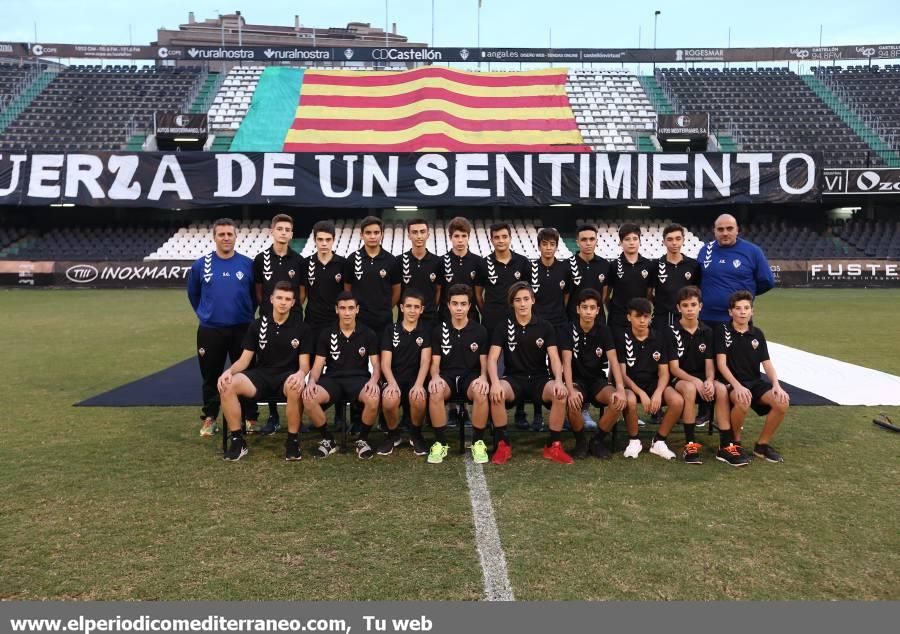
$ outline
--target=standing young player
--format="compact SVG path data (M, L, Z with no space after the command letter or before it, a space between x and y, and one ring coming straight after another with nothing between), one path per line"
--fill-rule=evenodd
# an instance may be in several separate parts
M312 330L316 340L321 329L332 326L336 321L335 307L337 296L344 290L343 281L344 258L333 251L335 232L334 222L329 221L319 221L313 227L312 231L317 251L308 257L303 274L300 298L306 303L305 320Z
M239 397L258 399L287 399L288 434L285 449L285 459L289 461L301 460L299 433L303 408L301 395L310 366L310 355L314 348L309 329L299 314L291 311L295 303L295 290L291 282L282 280L276 283L270 298L271 311L263 314L248 328L243 344L243 353L218 379L217 386L221 394L222 407L231 437L224 459L228 461L238 461L249 452L241 430L241 415ZM255 367L248 369L255 359Z
M270 298L277 283L283 281L288 282L294 290L295 299L300 298L300 284L305 263L303 257L289 246L293 236L293 219L287 214L278 214L272 218L270 229L272 244L268 249L259 253L254 260L255 292L260 316L271 314L272 308ZM266 424L258 431L262 435L271 435L278 431L280 424L277 403L277 399L268 403L269 414ZM295 301L292 310L302 317L302 299ZM248 428L248 434L256 431Z
M676 306L680 316L679 321L669 327L668 337L669 347L669 368L672 379L672 386L682 395L684 402L682 417L686 442L682 455L684 462L691 464L702 464L702 445L696 442L695 433L698 401L715 404L716 418L720 433L721 444L717 458L734 466L746 465L746 459L738 452L728 448L731 436L729 418L729 398L725 385L715 379L714 342L712 329L698 319L702 306L702 297L699 287L690 285L682 288L678 293Z
M357 456L361 459L373 458L374 453L367 441L372 427L376 421L380 398L379 384L380 370L378 338L373 331L364 325L357 323L357 316L360 311L359 303L349 290L339 295L336 301L337 324L320 332L316 347L316 355L303 396L303 402L313 427L320 431L322 438L318 446L316 457L325 458L338 449L326 424L326 417L323 406L345 402L359 402L363 408L361 416L362 427L356 445Z
M213 232L215 250L194 262L188 274L187 287L188 298L199 320L197 332L197 354L203 382L202 391L203 400L201 436L213 436L220 407L220 400L217 382L228 357L233 363L241 356L243 339L255 311L253 261L234 250L237 234L235 222L227 217L214 221ZM253 426L258 416L255 403L243 400L243 419Z
M472 232L472 224L464 217L455 217L447 224L447 231L451 246L451 250L446 253L442 259L443 276L441 304L439 309L441 320L450 320L448 289L455 285L464 284L471 288L475 285L481 258L469 250L469 239ZM475 301L470 301L470 308L469 319L476 321L480 320L477 306Z
M343 272L344 289L352 293L359 303L359 321L376 333L382 333L392 321L392 311L400 297L400 281L395 279L396 258L381 247L383 236L383 221L376 217L370 216L363 219L360 228L363 246L347 258Z
M764 427L753 449L754 455L774 463L783 462L783 458L769 443L783 420L789 407L789 395L781 388L774 366L770 360L765 337L762 331L751 323L753 312L753 295L748 291L736 291L729 299L729 314L732 322L720 325L716 339L716 359L718 370L729 385L732 406L730 419L735 445L741 447L741 436L744 420L751 407L759 416L766 416ZM762 377L759 370L761 363L767 378Z
M641 404L646 413L655 414L666 404L666 410L651 444L650 452L670 461L677 456L666 445L667 436L681 416L684 404L682 396L669 383L668 359L666 353L666 342L650 329L652 314L652 305L647 298L633 298L627 305L628 328L617 336L617 353L627 390L626 395L628 399L625 417L630 441L623 455L627 458L637 458L643 448L638 433L637 402Z
M488 361L488 370L491 382L491 415L494 426L496 447L492 459L493 464L505 464L513 455L506 431L507 421L506 405L526 399L533 402L539 400L550 407L549 423L550 435L543 452L543 458L569 465L574 461L562 448L561 436L565 413L567 396L556 339L556 329L548 322L533 315L534 293L527 282L517 282L510 287L508 295L512 313L503 325L494 330ZM505 365L504 377L499 376L498 363L502 353ZM548 372L548 365L553 377Z
M450 319L442 320L432 333L432 356L429 389L429 407L431 422L435 435L435 440L429 452L427 462L434 464L441 463L449 451L445 430L447 422L446 402L464 397L472 404L472 458L475 463L487 463L488 457L484 437L488 416L488 396L490 388L487 373L488 338L486 328L470 317L472 289L464 283L447 288L447 300Z
M682 253L686 229L680 224L670 224L663 229L663 237L666 253L658 259L654 292L654 313L653 326L663 334L678 321L677 300L679 290L688 285L700 286L701 268L696 260Z
M567 406L568 418L576 436L576 446L572 456L577 459L586 457L588 450L595 456L607 460L611 454L605 446L605 437L615 425L627 401L624 381L611 332L600 317L601 295L596 289L584 289L579 294L577 310L578 319L570 324L561 344L563 368L568 396ZM588 448L584 440L581 412L586 403L591 401L600 406L606 406L598 425L598 429ZM607 364L612 381L605 374Z
M408 408L411 422L410 443L416 455L423 456L428 452L421 431L425 416L427 404L426 380L431 364L431 330L421 319L426 300L418 289L408 287L402 294L400 304L401 319L387 328L383 334L381 342L381 369L383 378L382 393L382 406L388 429L387 437L377 451L378 455L389 455L403 442L399 429L401 405Z
M395 282L399 279L401 296L406 289L417 289L425 299L425 308L421 318L429 327L437 319L437 310L440 294L442 262L440 258L428 251L426 247L429 235L428 223L423 219L418 218L407 221L407 233L412 247L398 258L398 265L395 271Z
M571 292L569 296L568 309L569 320L573 322L578 319L577 309L579 293L583 290L590 289L596 290L604 299L599 308L598 319L605 321L604 307L608 280L611 268L609 261L602 257L595 255L598 237L597 226L586 224L576 227L576 239L579 250L570 260L572 276Z
M647 298L651 296L655 280L655 265L649 260L640 255L641 233L639 225L627 223L620 226L619 235L622 252L611 264L611 270L608 279L609 293L607 297L608 324L615 334L623 333L629 327L626 317L628 304L633 298Z

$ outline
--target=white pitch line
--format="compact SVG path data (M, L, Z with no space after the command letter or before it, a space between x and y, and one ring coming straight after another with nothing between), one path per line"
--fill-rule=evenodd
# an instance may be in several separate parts
M482 466L475 464L468 455L466 461L466 474L473 514L476 542L484 579L484 601L514 601L515 597L508 577L506 560L500 539L490 495Z

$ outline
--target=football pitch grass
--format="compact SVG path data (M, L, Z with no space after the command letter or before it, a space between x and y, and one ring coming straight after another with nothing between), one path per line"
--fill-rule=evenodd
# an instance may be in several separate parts
M235 465L220 460L218 439L200 439L198 408L73 408L75 402L159 370L193 354L196 322L182 291L0 291L3 427L0 461L0 599L65 599L478 600L484 590L463 460L454 453L441 465L428 465L405 448L393 456L360 463L353 454L315 461L310 456L315 437L304 436L302 463L283 462L283 436L250 439L251 455ZM714 440L701 433L706 462L698 468L643 453L639 460L585 461L566 467L539 458L545 434L514 434L514 460L505 467L484 466L514 597L527 600L610 599L900 599L900 549L898 477L899 436L870 424L880 410L900 421L900 408L793 407L773 444L787 457L781 466L757 460L747 469L732 469L712 459ZM759 299L757 321L771 340L900 375L899 291L877 290L777 290ZM749 417L745 437L752 442L761 427L761 418ZM676 432L671 443L679 452L683 438Z

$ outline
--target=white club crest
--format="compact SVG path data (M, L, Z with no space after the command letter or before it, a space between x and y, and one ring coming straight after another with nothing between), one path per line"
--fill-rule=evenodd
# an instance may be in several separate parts
M519 280L521 277L521 272L519 271L515 271L513 275L516 280Z
M652 358L656 361L658 362L660 360L661 356L660 352L656 351L654 351L652 355Z
M646 269L642 269L641 271L641 275L643 279L646 279L648 277L649 273Z
M755 351L759 346L759 342L756 338L751 341L751 345Z
M422 337L417 337L415 341L418 347L422 347L424 340Z
M560 280L559 284L560 290L564 290L565 288L565 282L564 280Z
M543 338L538 338L535 342L537 346L539 349L543 348L544 344L545 343Z
M205 356L206 352L205 348L201 347L198 350L198 355L201 357Z
M341 273L337 273L334 277L336 282L339 283L340 283L342 279L342 275Z
M364 347L360 347L358 350L359 356L361 357L365 357L366 353L366 348Z
M381 278L385 278L387 275L387 271L384 269L380 269L379 272L379 274Z
M603 351L602 347L597 347L595 350L595 355L598 357L596 358L601 358L603 355Z
M290 269L288 272L288 277L292 279L295 277L296 273L293 269Z
M732 262L734 268L739 268L741 265L741 261L738 259L734 259Z
M707 347L705 343L700 343L698 346L698 348L699 352L703 353L706 351Z
M237 271L236 276L239 281L244 279L244 273L241 271Z
M601 283L605 281L605 274L601 273L599 274L598 275L598 279Z
M433 271L429 276L429 280L432 282L434 282L435 281L437 276L436 275Z
M478 351L479 347L478 343L476 342L474 342L470 344L470 349L473 353Z
M296 349L299 347L300 343L299 339L293 338L290 343L292 347L292 348Z
M684 276L686 280L690 280L692 278L692 274L690 271L686 271Z

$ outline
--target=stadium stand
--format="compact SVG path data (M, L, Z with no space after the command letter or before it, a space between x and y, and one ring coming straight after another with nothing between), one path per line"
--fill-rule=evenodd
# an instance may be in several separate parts
M251 66L235 66L228 73L213 101L208 113L210 126L213 130L220 129L226 129L237 130L247 113L264 67L260 65Z
M21 227L4 227L0 226L0 253L27 235L27 230Z
M33 78L34 73L36 66L31 64L24 65L5 63L0 63L0 99L7 98L21 91L23 87L23 82L30 82ZM0 109L5 107L7 103L0 103Z
M656 112L637 77L625 70L611 69L598 70L590 69L573 69L569 71L566 89L575 118L585 142L595 151L637 151L636 134L645 131L652 134L656 127Z
M826 165L838 167L863 167L884 165L883 160L833 111L825 105L800 76L784 68L754 70L750 69L688 69L660 69L655 76L678 112L689 113L709 112L713 129L725 129L746 151L771 151L818 150L823 152Z
M87 150L120 150L133 132L152 128L154 111L187 112L204 79L205 71L201 68L183 67L88 66L79 65L69 67L58 74L50 83L10 125L0 137L0 150L82 151Z
M782 220L777 222L764 222L748 223L741 226L741 237L759 245L770 259L846 258L862 255L827 233L820 233L816 228L805 225L795 225ZM710 233L708 227L705 233Z
M850 255L859 257L900 259L900 222L870 221L851 220L843 224L838 224L833 227L832 231L834 235L847 245Z
M870 67L861 66L844 68L837 66L829 66L813 69L814 74L857 115L865 119L868 124L878 131L891 148L900 151L900 65L888 65L881 68L877 65Z
M124 261L141 260L162 243L172 234L173 227L156 227L118 226L59 228L54 228L42 233L36 230L29 231L13 229L16 240L11 240L9 244L18 241L15 246L4 245L3 234L4 230L0 228L0 259L29 260L75 260L108 261L119 260Z

